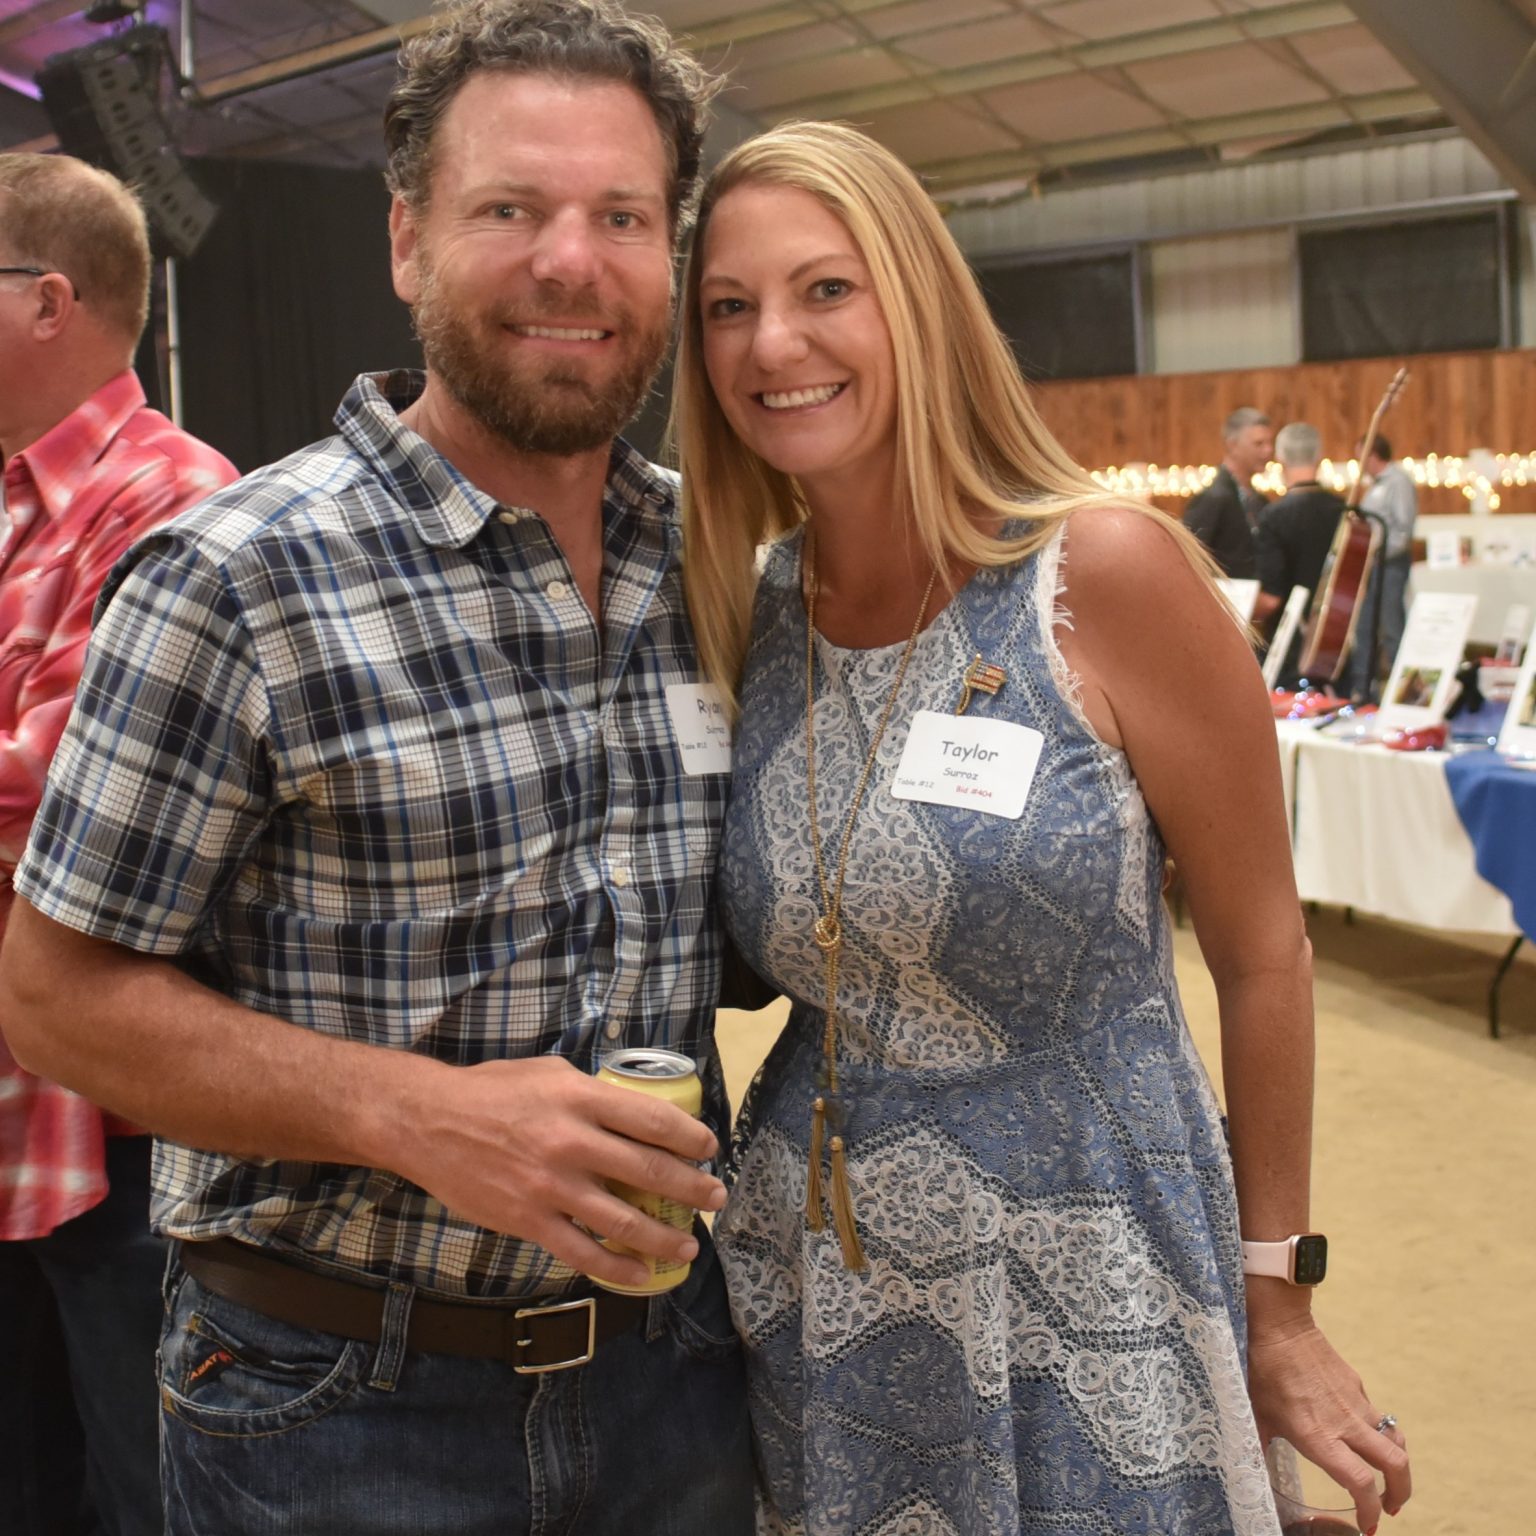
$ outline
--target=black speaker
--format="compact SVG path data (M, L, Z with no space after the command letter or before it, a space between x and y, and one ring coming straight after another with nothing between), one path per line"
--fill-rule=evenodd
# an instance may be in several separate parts
M157 253L188 257L197 249L218 211L195 184L172 140L158 101L162 71L171 58L168 34L159 26L139 25L89 46L49 57L36 78L46 112L64 151L116 174L137 190L148 213Z

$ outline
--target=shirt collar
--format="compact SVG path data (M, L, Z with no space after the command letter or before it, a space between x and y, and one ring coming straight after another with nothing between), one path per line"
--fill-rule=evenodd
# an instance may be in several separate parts
M477 538L492 515L529 509L505 508L467 479L447 458L399 420L399 414L420 398L427 378L421 370L397 370L385 373L359 375L343 400L334 419L344 440L369 465L409 515L423 541L430 546L459 548ZM621 438L613 446L604 498L612 505L658 519L675 531L678 521L675 477L653 465Z
M126 369L105 384L28 447L12 456L5 467L8 480L14 467L23 467L31 477L41 509L53 520L62 517L87 479L87 471L99 460L135 413L146 406L146 398L139 380L133 369Z

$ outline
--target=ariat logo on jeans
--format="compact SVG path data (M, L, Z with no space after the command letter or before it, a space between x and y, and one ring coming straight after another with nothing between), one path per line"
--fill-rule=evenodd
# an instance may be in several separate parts
M216 1350L192 1370L185 1381L188 1391L202 1381L211 1381L226 1367L234 1362L235 1357L229 1350L221 1348Z

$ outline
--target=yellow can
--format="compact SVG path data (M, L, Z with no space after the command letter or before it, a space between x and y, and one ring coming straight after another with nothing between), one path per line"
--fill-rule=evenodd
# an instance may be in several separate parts
M702 1110L702 1086L694 1061L681 1053L655 1048L630 1048L611 1052L602 1059L598 1079L663 1099L696 1118ZM666 1260L642 1254L609 1239L602 1244L616 1253L634 1254L650 1269L650 1281L634 1288L599 1280L595 1281L606 1289L627 1294L660 1294L681 1285L691 1270L690 1262ZM694 1208L648 1191L614 1181L609 1184L613 1192L648 1216L686 1232L693 1231Z

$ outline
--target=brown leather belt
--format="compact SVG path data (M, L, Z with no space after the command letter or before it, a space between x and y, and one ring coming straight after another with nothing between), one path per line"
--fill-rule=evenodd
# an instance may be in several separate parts
M501 1360L523 1375L584 1366L600 1343L635 1328L647 1315L650 1297L600 1292L581 1297L462 1304L416 1296L410 1307L406 1344L413 1351ZM209 1291L276 1320L351 1339L372 1342L381 1339L387 1291L381 1287L325 1275L267 1255L239 1241L225 1238L181 1244L179 1263Z

